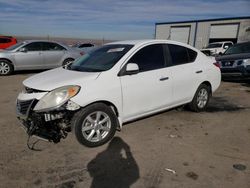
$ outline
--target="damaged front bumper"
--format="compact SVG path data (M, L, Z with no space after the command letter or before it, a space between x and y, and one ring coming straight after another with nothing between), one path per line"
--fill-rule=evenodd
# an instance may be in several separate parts
M52 142L57 143L59 142L61 138L66 138L67 133L71 131L71 127L70 123L73 116L77 108L72 108L72 103L69 99L64 105L49 111L39 112L34 111L35 106L39 100L45 93L30 94L20 93L17 99L16 104L16 113L22 127L29 136L35 136L40 139Z

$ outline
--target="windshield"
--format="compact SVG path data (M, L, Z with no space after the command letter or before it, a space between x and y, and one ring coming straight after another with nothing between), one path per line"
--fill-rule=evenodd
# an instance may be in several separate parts
M249 42L247 43L236 44L227 49L224 54L228 55L235 54L246 53L250 53L250 44Z
M218 48L222 47L222 43L213 43L209 44L206 48Z
M134 45L128 45L115 44L111 45L106 45L86 54L80 58L75 61L69 68L71 70L86 72L99 72L108 70L114 66L133 46Z
M14 50L23 45L24 43L25 42L22 42L18 43L7 48L4 50Z

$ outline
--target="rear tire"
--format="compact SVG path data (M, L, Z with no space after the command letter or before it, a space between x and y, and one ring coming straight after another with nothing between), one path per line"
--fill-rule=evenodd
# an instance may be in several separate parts
M96 147L104 144L110 140L114 135L116 131L117 125L117 117L113 111L110 107L102 103L96 103L91 105L84 108L80 111L74 116L72 124L74 127L73 129L75 133L75 135L79 143L88 147Z
M189 104L189 108L193 111L198 112L205 111L207 107L211 94L211 88L205 84L201 84L198 88L193 99Z
M8 61L6 60L0 60L0 75L3 76L9 75L13 73L14 69L13 65Z

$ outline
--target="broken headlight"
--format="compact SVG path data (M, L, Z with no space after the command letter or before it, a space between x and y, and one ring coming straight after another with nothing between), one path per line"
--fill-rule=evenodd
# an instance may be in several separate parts
M34 109L36 111L41 111L53 109L59 107L65 103L71 98L75 96L80 90L80 86L65 86L55 89L48 93L39 100Z

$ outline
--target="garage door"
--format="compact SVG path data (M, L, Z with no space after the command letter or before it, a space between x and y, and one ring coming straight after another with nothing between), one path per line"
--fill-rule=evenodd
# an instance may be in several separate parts
M227 39L237 38L238 29L239 25L237 24L228 24L224 25L213 25L211 26L210 35L210 39L217 39L222 38L224 39L229 38Z
M170 32L170 39L172 40L181 42L186 43L188 44L189 42L190 31L190 27L188 26L186 27L171 27Z

